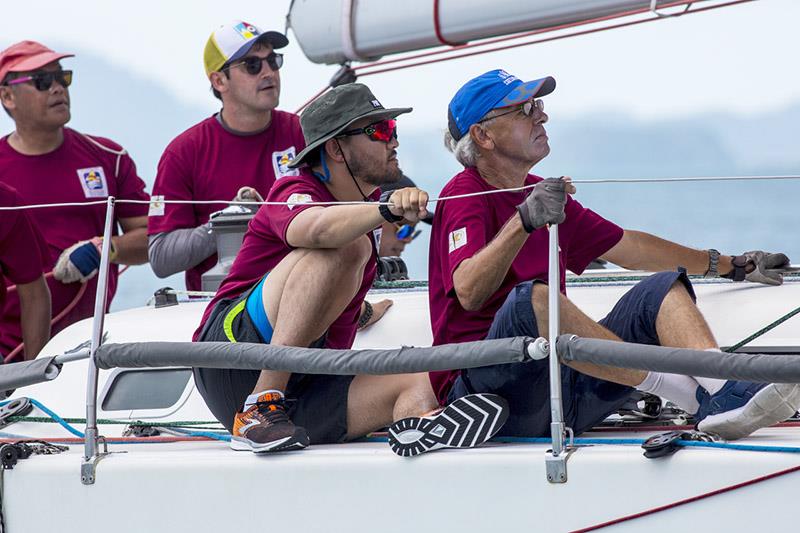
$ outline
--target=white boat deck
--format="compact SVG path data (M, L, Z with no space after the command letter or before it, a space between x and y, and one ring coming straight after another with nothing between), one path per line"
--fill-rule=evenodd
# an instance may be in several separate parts
M80 484L81 445L73 445L68 452L51 456L33 456L5 473L3 501L7 531L31 533L49 531L115 532L244 530L313 531L573 531L800 466L800 454L684 448L671 457L654 460L644 458L639 445L583 445L569 458L567 484L548 484L545 475L545 444L492 443L474 450L445 450L406 460L393 454L385 442L362 442L311 447L301 452L262 456L229 450L225 441L196 441L158 444L110 444L111 455L99 462L95 485ZM736 531L798 529L790 511L800 473L792 473L614 526L613 531L670 531L702 523L704 530ZM722 283L697 283L701 308L722 345L733 344L795 308L800 302L800 280L793 279L780 288ZM107 316L108 342L189 339L206 304L195 302L162 309L141 308ZM413 291L390 295L396 302L378 326L358 336L356 348L430 344L426 292ZM67 364L56 381L25 388L15 394L35 399L64 417L85 418L86 361ZM98 411L98 418L159 423L213 419L190 381L178 402L168 409L147 411ZM591 317L600 318L629 286L570 286L570 295ZM800 447L800 427L765 428L739 444ZM800 317L794 317L751 344L763 347L800 347ZM5 433L40 438L73 437L57 424L18 422L1 429ZM66 351L90 337L90 321L82 321L59 334L44 351L50 355ZM581 436L601 439L643 438L664 430L602 430ZM120 436L123 425L100 425L101 435ZM100 391L113 372L100 371Z

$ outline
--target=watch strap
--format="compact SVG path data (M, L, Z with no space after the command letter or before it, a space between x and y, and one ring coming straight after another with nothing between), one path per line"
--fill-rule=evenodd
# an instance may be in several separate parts
M405 218L400 215L396 215L392 213L387 204L391 196L394 191L384 191L381 195L379 200L380 204L378 208L381 215L385 220L391 223L399 222Z

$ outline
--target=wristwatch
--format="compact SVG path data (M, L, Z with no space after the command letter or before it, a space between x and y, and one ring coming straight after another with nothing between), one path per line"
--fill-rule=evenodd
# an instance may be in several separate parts
M386 191L381 194L380 199L379 211L382 217L387 221L391 223L398 222L405 218L402 216L396 215L390 211L389 206L384 204L388 203L390 197L394 191Z
M705 278L714 278L719 277L718 269L720 254L719 250L713 249L708 249L709 261L708 269L704 275Z

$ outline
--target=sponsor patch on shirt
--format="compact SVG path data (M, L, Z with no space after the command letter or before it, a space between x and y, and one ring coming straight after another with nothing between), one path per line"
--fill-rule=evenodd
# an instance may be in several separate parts
M382 230L383 230L382 226L373 230L373 237L375 242L376 250L380 251L380 247L382 235Z
M309 203L313 201L311 195L307 194L298 193L294 193L289 196L287 201L289 210L292 210L296 205L301 204Z
M296 151L294 145L285 150L273 152L272 156L275 178L276 180L287 176L295 176L299 175L299 170L290 168L287 166L296 156Z
M151 196L151 200L149 206L148 216L163 216L165 213L164 195L154 195L156 196Z
M109 195L107 183L103 168L99 167L93 167L80 169L76 170L79 177L80 183L86 198L104 198Z
M449 254L461 247L465 246L467 243L467 232L466 227L455 230L450 233L448 238L449 244L448 242Z

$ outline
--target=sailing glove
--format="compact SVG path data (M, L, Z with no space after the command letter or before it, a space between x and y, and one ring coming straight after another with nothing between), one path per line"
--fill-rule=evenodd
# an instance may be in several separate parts
M735 281L747 281L772 285L781 285L783 281L783 274L790 270L790 260L784 253L770 253L762 251L750 251L732 258L733 268L730 273L720 276Z
M262 196L258 192L255 188L247 186L243 186L238 190L237 194L232 201L237 202L263 202L264 200Z
M558 224L564 221L566 217L564 209L567 201L567 189L568 183L560 178L548 178L538 183L523 203L519 204L516 208L520 215L524 229L529 233L548 224Z
M79 241L62 252L53 270L53 276L64 284L76 282L84 283L94 277L98 272L103 241L102 237L96 237L90 240ZM115 255L112 244L111 257Z

